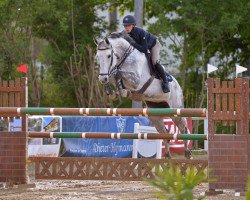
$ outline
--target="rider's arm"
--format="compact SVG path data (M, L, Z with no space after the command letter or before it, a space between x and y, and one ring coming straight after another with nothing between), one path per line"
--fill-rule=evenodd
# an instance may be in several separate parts
M138 32L140 39L140 44L139 44L135 42L130 44L132 45L138 50L141 52L146 53L147 53L148 47L146 37L146 32L143 30L142 30L138 31Z
M143 53L147 53L147 48L143 46L136 43L131 43L132 47L133 46L138 50Z

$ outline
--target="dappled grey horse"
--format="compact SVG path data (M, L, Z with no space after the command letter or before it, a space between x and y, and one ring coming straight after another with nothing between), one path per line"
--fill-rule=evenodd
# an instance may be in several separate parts
M161 80L157 79L151 75L148 61L145 55L130 45L128 41L124 39L121 33L113 33L101 40L96 40L97 48L97 59L100 65L99 74L99 79L106 87L107 93L111 96L117 95L112 90L110 83L116 86L118 92L121 96L136 100L144 101L149 108L183 108L183 95L182 90L176 79L172 77L173 80L169 83L170 89L170 93L163 93L161 86ZM164 117L152 116L154 117L148 117L159 133L169 133L164 124ZM187 123L185 118L181 117L172 117L173 121L179 129L182 134L187 132ZM188 148L186 140L185 145L185 155L187 158L191 158L191 152ZM169 141L165 141L166 151L166 157L171 157L169 150Z

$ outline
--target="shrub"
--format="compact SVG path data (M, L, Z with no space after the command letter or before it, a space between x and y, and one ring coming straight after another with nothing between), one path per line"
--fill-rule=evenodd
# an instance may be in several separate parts
M168 166L160 169L156 169L156 175L155 179L149 180L148 182L159 190L156 191L156 196L161 199L176 200L191 200L195 198L197 199L201 199L205 198L203 196L199 197L198 198L194 196L193 191L194 188L201 183L207 180L207 174L202 170L198 172L197 173L197 169L193 166L188 166L186 170L184 176L183 174L180 167L179 166L175 167L171 164Z

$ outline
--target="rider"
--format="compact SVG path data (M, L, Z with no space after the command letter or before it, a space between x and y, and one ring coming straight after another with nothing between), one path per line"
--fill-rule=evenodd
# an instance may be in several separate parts
M136 22L135 18L131 15L128 15L123 18L123 25L125 29L126 33L128 33L130 37L132 37L134 41L135 42L130 42L135 48L141 52L145 53L147 55L148 50L150 51L151 55L152 62L159 74L163 82L162 83L162 89L164 93L166 93L170 92L169 88L169 84L167 78L165 74L164 67L160 64L159 60L160 56L159 55L161 47L161 45L158 39L152 34L146 31L141 28L136 26Z

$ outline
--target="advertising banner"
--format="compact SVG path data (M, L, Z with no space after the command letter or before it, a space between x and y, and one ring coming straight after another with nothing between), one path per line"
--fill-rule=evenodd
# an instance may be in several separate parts
M58 157L61 143L61 139L51 138L30 138L28 141L28 157L32 156L41 157L41 156L48 157ZM52 131L60 132L61 130L62 122L62 118L59 116L29 116L28 119L28 131L45 132L54 132ZM21 119L15 119L14 122L10 122L9 125L9 131L21 131Z
M142 117L128 117L124 116L116 117L115 116L109 117L102 116L98 117L94 116L93 117L89 116L85 117L81 116L64 116L62 120L63 125L62 130L64 132L96 132L133 133L134 123L138 123L142 125L150 125L148 118ZM64 144L65 152L62 156L69 157L73 156L86 157L131 157L132 153L133 144L133 140L117 139L70 139L66 138L68 139L63 139Z

